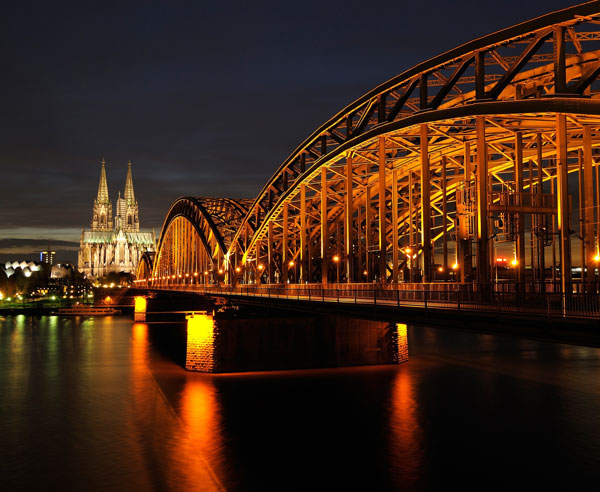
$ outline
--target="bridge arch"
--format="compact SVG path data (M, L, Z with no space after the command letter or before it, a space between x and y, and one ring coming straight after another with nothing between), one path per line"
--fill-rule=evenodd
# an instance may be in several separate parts
M173 203L164 221L157 248L156 258L153 264L151 280L155 282L184 282L205 283L217 282L226 278L226 273L223 269L224 259L237 228L247 213L249 201L241 199L193 197L181 197Z
M265 282L383 282L451 280L489 285L495 258L493 238L512 245L511 259L517 278L524 284L526 273L544 280L549 243L553 243L554 267L559 265L561 282L569 283L573 263L571 242L577 242L571 225L578 220L582 269L589 272L598 260L598 227L594 226L598 209L596 152L600 109L597 78L600 71L600 34L597 29L599 2L589 2L514 26L471 42L414 67L363 96L329 120L300 145L269 180L253 204L235 236L250 236L250 242L232 241L228 257L241 259L234 266L256 271L261 265ZM580 175L578 190L569 185L569 174ZM531 244L532 261L526 256L527 242ZM569 206L573 199L582 201L581 207Z
M600 2L593 1L551 13L483 37L421 63L367 93L328 120L294 150L265 185L256 199L237 207L234 219L219 222L220 211L206 208L203 199L182 198L174 204L165 221L153 274L155 278L177 277L187 260L173 260L173 255L186 255L196 247L189 235L193 230L213 270L220 269L227 283L398 283L437 282L468 284L484 291L498 279L498 256L506 255L509 266L501 274L520 289L571 291L574 263L580 267L582 289L598 288L600 270L600 81Z

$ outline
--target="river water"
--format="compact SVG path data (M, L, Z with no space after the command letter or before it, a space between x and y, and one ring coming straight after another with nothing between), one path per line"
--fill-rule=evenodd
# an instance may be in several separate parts
M596 349L523 340L414 325L408 325L409 361L403 364L214 375L189 372L150 335L157 328L124 317L76 318L13 316L0 319L0 490L120 491L207 490L261 491L266 490L500 490L515 489L580 490L587 485L596 487L600 469L600 351Z

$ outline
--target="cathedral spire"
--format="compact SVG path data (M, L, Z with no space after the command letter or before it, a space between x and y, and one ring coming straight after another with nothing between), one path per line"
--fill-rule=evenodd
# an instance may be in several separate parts
M135 198L132 177L131 167L132 165L130 160L128 163L128 167L124 194L124 198L127 204L135 204Z
M102 159L101 164L101 173L98 191L97 198L97 203L109 203L109 196L108 191L106 174L105 165L105 161L106 160Z

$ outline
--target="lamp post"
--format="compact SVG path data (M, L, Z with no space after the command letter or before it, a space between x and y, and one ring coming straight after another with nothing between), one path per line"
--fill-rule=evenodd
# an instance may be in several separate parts
M340 277L340 272L339 268L340 264L340 259L339 255L335 255L333 258L333 260L336 265L336 281L338 285L340 281L339 275Z
M295 266L295 262L292 260L290 260L288 264L289 267L291 268L296 267ZM294 268L293 273L293 279L295 283L296 277L296 273L295 268Z
M262 283L261 278L262 278L262 274L264 269L264 265L260 264L259 264L257 268L258 270L258 276L256 280L256 284L258 284Z

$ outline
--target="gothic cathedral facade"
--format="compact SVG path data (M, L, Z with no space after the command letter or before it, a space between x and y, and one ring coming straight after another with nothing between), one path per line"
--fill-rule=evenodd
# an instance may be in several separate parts
M109 196L106 175L105 163L103 159L97 197L94 202L90 232L82 230L78 260L78 268L89 278L98 278L112 272L134 273L142 253L155 251L155 233L140 231L138 209L138 203L135 197L132 178L131 163L128 164L125 188L123 196L119 193L116 204L116 212L113 221L113 208Z

